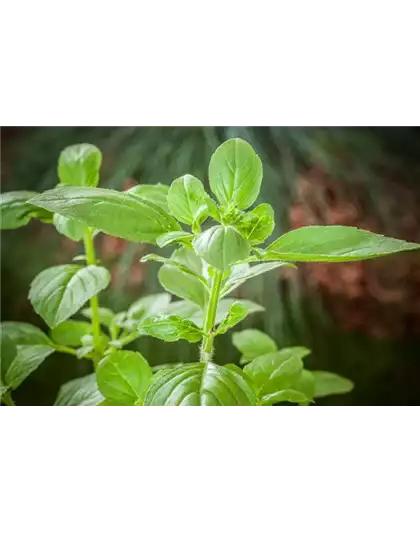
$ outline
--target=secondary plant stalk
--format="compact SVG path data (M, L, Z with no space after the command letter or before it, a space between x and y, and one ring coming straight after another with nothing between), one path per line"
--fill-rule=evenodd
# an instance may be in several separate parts
M223 272L219 270L215 270L210 296L206 310L203 328L206 334L203 340L200 352L200 361L206 363L212 361L213 349L213 343L214 339L213 335L216 318L216 314L219 301L223 276Z
M95 294L90 300L90 304L92 319L92 330L95 348L95 352L93 358L95 365L98 363L101 358L101 354L99 350L101 338L101 334L99 314L99 305L98 298ZM93 241L93 233L91 228L89 228L85 231L84 240L84 246L88 265L96 265L96 259Z
M2 396L1 401L7 405L8 406L15 406L15 404L13 400L9 391L6 391Z

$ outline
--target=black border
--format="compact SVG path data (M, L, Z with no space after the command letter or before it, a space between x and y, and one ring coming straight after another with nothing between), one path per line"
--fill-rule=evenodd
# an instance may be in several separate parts
M4 432L81 432L143 432L147 431L162 432L235 432L282 433L290 431L343 432L420 432L420 409L329 408L320 407L298 408L210 408L206 409L174 408L67 408L60 409L46 408L0 408L0 426Z

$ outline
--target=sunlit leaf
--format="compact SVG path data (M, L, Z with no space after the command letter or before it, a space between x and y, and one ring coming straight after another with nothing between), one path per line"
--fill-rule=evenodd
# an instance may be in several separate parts
M55 343L66 346L80 346L82 342L81 340L83 336L93 333L91 323L73 320L67 320L51 330L51 338Z
M344 394L349 392L355 387L352 381L337 374L325 371L312 371L315 382L315 392L314 397L318 398L338 394Z
M60 387L57 398L54 405L59 406L95 406L100 404L104 399L98 388L95 372L94 373L69 381Z
M88 228L88 226L82 222L55 213L53 217L53 221L54 225L59 233L63 235L72 240L77 242L82 240L85 233Z
M239 350L246 360L250 361L251 360L262 355L275 352L278 348L274 340L264 332L256 329L246 329L232 334L232 341L235 347Z
M226 333L228 329L232 328L246 317L248 313L247 307L239 301L235 301L232 305L227 313L223 318L220 324L215 333L215 335L218 335Z
M23 191L14 191L0 194L0 230L15 229L27 225L33 217L46 222L52 222L52 214L41 208L25 203L30 199L36 196L37 192Z
M275 225L273 208L269 204L265 203L259 205L251 211L244 213L243 215L235 225L238 230L252 245L264 242L272 233Z
M168 197L168 202L169 208L173 216L181 222L192 226L199 216L202 221L208 210L206 201L208 196L201 181L197 178L188 174L174 180L169 188Z
M66 148L60 154L58 165L58 175L60 180L63 185L97 187L99 180L99 172L102 161L102 155L99 149L93 145L84 143L73 145Z
M200 341L203 335L203 331L192 322L186 319L173 315L156 315L148 318L142 322L138 329L140 334L152 336L168 342L174 342L183 339L187 340L192 343Z

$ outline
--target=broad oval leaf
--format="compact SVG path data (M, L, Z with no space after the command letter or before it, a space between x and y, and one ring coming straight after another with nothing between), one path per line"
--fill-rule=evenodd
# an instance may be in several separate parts
M275 227L274 212L270 204L265 203L259 205L251 211L243 214L243 215L235 225L235 226L246 239L253 245L264 242L272 233Z
M99 310L99 320L101 324L110 327L115 316L115 314L111 309L102 307L99 307L98 312ZM86 308L81 311L81 314L87 318L91 319L92 321L92 312L91 308Z
M249 361L263 355L277 351L277 346L274 340L268 334L256 329L246 329L239 332L233 333L232 338L233 345L241 352L245 359Z
M235 301L232 305L227 313L223 318L214 335L218 335L226 333L228 329L232 328L246 317L248 313L247 307L239 301Z
M54 328L74 314L92 297L108 286L110 279L110 275L107 269L93 265L82 267L75 265L63 265L49 268L38 274L32 282L29 294L29 298L36 312L43 318L50 328Z
M135 194L160 206L163 210L168 210L167 194L168 196L169 186L159 183L154 185L150 184L145 184L137 185L125 191L126 193Z
M157 406L247 406L256 404L256 396L248 382L241 375L226 368L210 363L193 363L171 370L167 370L154 380L145 398L144 405Z
M95 406L100 404L104 399L98 388L95 372L94 373L69 381L60 387L57 398L54 404L56 406Z
M315 390L314 397L318 398L336 394L344 394L349 392L355 387L352 381L337 374L325 371L311 371L315 381Z
M250 249L249 244L235 228L231 226L225 226L217 225L210 228L195 238L193 244L195 252L207 262L211 265L222 271L227 269L234 264L248 257Z
M27 225L32 218L38 218L43 221L48 222L52 222L52 217L50 213L42 208L36 207L27 203L28 200L36 196L37 192L23 191L12 191L0 195L0 214L1 230L14 229Z
M106 189L83 187L59 187L59 188L47 191L30 200L32 204L65 216L76 219L90 226L110 235L123 238L129 241L155 243L158 236L171 231L177 231L181 229L176 220L172 217L160 206L138 195Z
M159 247L163 247L174 244L181 243L181 244L186 243L190 243L194 237L194 235L190 233L182 231L174 231L176 232L171 232L164 234L157 238L156 242Z
M202 219L203 211L207 211L207 194L201 181L197 178L188 174L174 180L169 188L168 197L168 204L172 215L180 221L191 226L194 224L198 216Z
M130 405L134 404L137 400L143 400L152 378L152 370L144 357L138 352L121 350L120 352L116 350L102 359L97 366L96 374L99 389L106 399L110 399L123 404Z
M184 339L192 343L200 341L203 336L203 331L192 322L188 320L175 315L165 315L161 315L153 316L148 318L142 322L138 329L139 334L152 336L168 342L173 342Z
M205 307L208 299L209 289L201 278L203 277L203 265L201 259L193 252L184 248L179 248L172 254L170 259L176 263L180 263L188 268L186 270L173 263L164 264L160 269L158 273L158 278L160 283L164 289L178 297L194 303L203 308Z
M222 206L235 205L241 209L246 209L254 203L258 196L261 185L263 173L261 160L255 152L250 144L239 138L230 139L217 148L211 158L209 168L209 177L211 189Z
M270 271L280 267L287 267L296 268L293 264L276 261L278 262L266 263L262 263L251 267L247 264L243 264L235 265L232 267L230 275L224 280L222 291L222 295L225 296L233 291L246 281L259 275Z
M280 260L301 261L339 262L370 259L408 250L420 249L420 244L406 242L402 240L387 237L354 227L338 226L309 226L290 231L272 243L267 249L267 253L271 258Z
M79 347L82 343L82 337L92 334L92 326L87 322L73 320L67 320L51 330L51 337L54 342L66 346L72 346Z
M16 345L16 355L4 371L2 368L2 370L4 384L13 389L17 388L22 382L28 376L51 354L55 351L54 347L46 345Z
M82 240L86 230L88 229L88 226L82 222L55 213L53 217L53 222L55 227L59 233L63 235L72 240L77 242Z
M305 396L302 392L292 389L285 389L280 391L269 394L262 397L261 400L262 405L272 405L276 403L286 402L305 405L309 403L310 399Z
M10 322L1 322L1 337L9 338L11 342L16 345L52 345L51 341L46 334L42 332L39 328L27 323L10 321Z
M58 174L61 184L73 186L81 186L96 187L99 181L99 172L102 161L102 155L99 149L95 146L90 144L85 143L83 144L76 144L66 148L61 152L58 163Z
M304 369L301 374L298 380L294 384L293 388L297 391L299 391L305 395L311 402L315 395L315 381L314 376L312 372L306 369Z
M265 395L285 389L293 388L293 386L300 376L303 367L302 358L291 349L287 349L269 354L262 355L254 359L244 367L244 372L259 386L261 395Z

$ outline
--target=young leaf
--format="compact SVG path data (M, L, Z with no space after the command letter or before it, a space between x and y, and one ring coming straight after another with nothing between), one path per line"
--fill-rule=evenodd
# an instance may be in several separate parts
M164 315L163 314L148 318L142 322L138 329L140 334L152 336L168 342L173 342L184 339L192 343L200 341L203 335L203 331L192 322L186 319L173 315Z
M206 200L208 196L201 181L192 175L188 174L174 180L169 188L168 197L168 204L172 215L180 221L191 226L194 224L199 215L202 221L203 212L208 210Z
M244 367L244 372L259 386L261 395L264 395L280 391L284 389L293 388L294 383L297 381L303 368L302 358L297 354L293 353L293 349L289 349L259 356Z
M90 323L74 320L67 320L51 330L51 337L54 342L61 345L79 347L82 343L81 338L92 333L92 327Z
M104 399L98 388L95 372L94 373L69 381L60 387L57 398L54 404L56 406L95 406L100 404Z
M256 397L253 390L246 380L241 375L226 368L210 363L187 364L182 367L164 371L161 375L154 380L148 391L143 405L160 406L166 405L173 406L247 406L256 404Z
M158 272L158 279L163 288L172 294L180 298L188 300L204 308L207 302L209 291L207 284L202 282L203 267L201 259L192 252L184 248L180 248L175 251L170 258L174 263L163 265ZM188 268L185 269L175 263L179 263Z
M176 232L171 232L164 234L157 238L156 243L161 248L170 245L179 243L183 244L184 243L190 243L195 236L190 233L182 231L174 231Z
M293 265L285 262L275 262L271 263L262 263L251 267L247 264L241 264L233 266L231 270L231 274L227 277L223 284L222 295L225 296L233 291L246 281L264 273L280 267L286 267L297 268Z
M215 325L218 325L224 318L234 303L239 301L237 299L225 298L219 301L216 313L215 321ZM263 307L256 303L248 300L242 300L242 299L238 302L247 309L247 314L264 311ZM192 322L200 327L203 325L204 319L204 312L201 308L188 317Z
M68 147L63 150L60 155L58 165L58 175L61 183L65 185L96 187L99 181L99 172L102 161L102 155L99 149L93 145L89 144L77 144Z
M101 307L99 307L99 320L101 324L110 327L113 320L116 315L115 314L112 310L107 308ZM82 315L91 320L92 320L92 312L90 306L89 308L83 309L81 312Z
M272 243L267 249L267 254L271 259L299 261L342 262L370 259L408 250L420 249L420 244L410 243L400 240L379 235L353 227L339 226L309 226L290 231Z
M209 177L211 189L222 206L235 205L241 209L246 209L254 203L258 196L262 180L263 173L261 161L253 149L250 144L241 139L230 139L217 148L211 158L209 168Z
M1 230L14 229L27 225L32 218L38 218L46 222L52 222L52 215L47 211L41 208L36 207L26 203L28 199L35 197L38 193L27 191L16 191L0 194L0 214Z
M158 205L166 211L168 209L167 194L168 196L169 186L159 183L154 185L149 184L145 184L137 185L124 192L137 195Z
M50 328L54 328L78 311L90 298L106 288L110 280L110 274L105 268L93 265L85 267L81 267L77 265L62 265L49 268L38 274L32 282L29 294L29 298L36 312L43 318Z
M12 389L16 389L26 377L30 375L46 358L49 355L55 351L54 347L46 345L18 345L16 348L16 355L7 367L7 369L2 369L2 375L4 371L4 384Z
M293 389L304 394L311 402L314 397L315 393L315 381L313 373L311 371L304 369L301 374L298 380L294 384Z
M53 217L53 221L54 225L59 233L63 235L72 240L77 242L82 240L85 232L88 227L84 223L74 219L71 219L55 213Z
M290 389L283 389L283 390L266 395L262 396L261 403L264 405L272 405L275 403L286 402L302 404L307 405L311 400L305 396L302 392L296 390Z
M171 315L176 315L182 318L189 318L198 312L203 312L198 305L193 303L186 300L182 300L180 301L175 301L170 303L167 308L166 312Z
M166 265L172 266L186 273L186 274L194 276L202 282L206 289L208 289L208 284L205 278L197 273L187 266L182 263L171 258L164 257L157 254L148 254L142 257L140 261L143 262L154 261L162 263Z
M233 327L241 321L247 316L248 312L247 307L238 301L233 303L228 312L224 317L217 329L215 335L225 334L227 330Z
M130 306L128 310L127 315L130 319L144 319L151 316L162 313L166 311L171 300L171 296L166 293L159 293L142 297L136 301Z
M193 244L195 252L207 262L220 270L224 271L234 264L246 258L249 254L250 248L249 244L235 228L231 226L225 226L217 225L210 228L203 233L199 235L194 239Z
M249 361L262 355L275 352L278 348L274 340L265 333L256 329L245 329L245 330L232 334L232 341L235 347L241 352L245 359Z
M334 373L323 371L312 371L315 382L315 390L314 397L323 397L331 395L349 393L354 387L353 382L348 379Z
M149 386L152 376L152 371L147 361L139 352L129 351L114 351L99 362L96 373L99 390L103 394L105 398L126 404L131 405L138 400L143 400L145 394Z
M181 228L174 218L158 205L138 195L106 189L86 187L59 187L59 188L47 191L31 199L31 204L42 207L48 210L80 221L107 234L135 242L155 243L158 236L171 231L179 231Z
M263 242L270 236L274 229L275 225L273 208L269 204L265 203L259 205L253 210L244 214L235 225L238 230L250 243L252 245L258 244Z
M44 345L51 346L52 343L48 336L38 328L30 324L19 322L3 322L1 325L1 336L9 339L15 345Z

